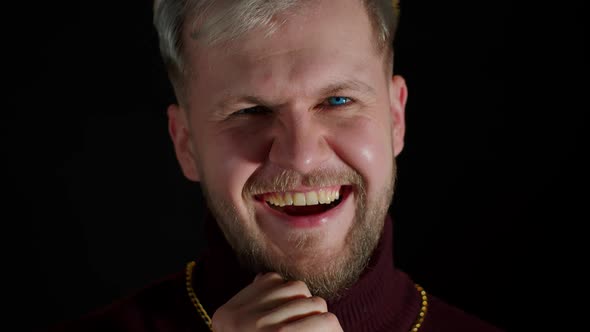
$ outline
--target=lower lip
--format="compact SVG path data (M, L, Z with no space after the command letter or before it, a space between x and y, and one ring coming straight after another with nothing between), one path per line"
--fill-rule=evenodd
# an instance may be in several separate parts
M341 212L344 206L348 201L352 192L351 190L347 190L342 193L341 202L336 206L322 213L305 216L292 216L278 211L272 208L264 201L258 201L257 204L261 204L265 213L269 213L274 217L285 223L289 226L295 228L312 228L321 226L335 219Z

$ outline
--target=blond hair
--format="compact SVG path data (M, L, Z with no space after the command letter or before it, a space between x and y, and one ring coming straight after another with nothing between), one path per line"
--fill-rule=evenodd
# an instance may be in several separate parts
M277 22L272 19L276 15L312 0L163 0L154 0L154 24L158 33L160 50L166 68L177 95L183 94L183 81L187 71L187 67L183 57L184 45L182 35L184 28L191 22L191 38L199 41L202 45L211 46L223 42L233 40L253 29L261 27L266 29L267 34L271 34L278 28ZM374 30L378 49L386 54L387 61L393 62L393 40L398 22L399 13L398 0L359 0L365 6Z

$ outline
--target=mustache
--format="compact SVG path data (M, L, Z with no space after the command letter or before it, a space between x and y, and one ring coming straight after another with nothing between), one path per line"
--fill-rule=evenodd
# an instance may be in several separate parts
M339 170L333 169L319 169L303 174L297 171L289 169L282 169L271 176L265 175L264 171L256 172L249 178L244 187L243 193L245 196L265 194L271 192L281 192L294 191L294 189L302 186L309 187L325 187L341 185L350 185L362 188L364 183L362 176L357 172L351 169L343 169Z

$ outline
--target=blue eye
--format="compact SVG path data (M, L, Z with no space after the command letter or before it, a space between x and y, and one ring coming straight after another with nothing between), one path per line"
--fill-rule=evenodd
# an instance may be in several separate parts
M351 101L350 98L346 97L338 96L328 97L327 101L330 106L339 106L347 104Z

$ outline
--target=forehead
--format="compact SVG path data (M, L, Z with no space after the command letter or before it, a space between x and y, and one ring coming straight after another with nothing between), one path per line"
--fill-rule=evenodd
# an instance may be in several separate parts
M187 60L194 73L191 77L191 83L197 91L208 90L210 98L239 93L243 90L257 90L279 93L286 89L293 93L309 93L325 84L354 79L361 80L370 78L362 76L376 70L383 71L383 58L375 46L374 34L366 10L359 0L320 0L311 2L306 6L274 17L280 24L277 30L269 35L265 29L255 29L245 34L237 40L207 48L201 46L193 40L187 40Z

